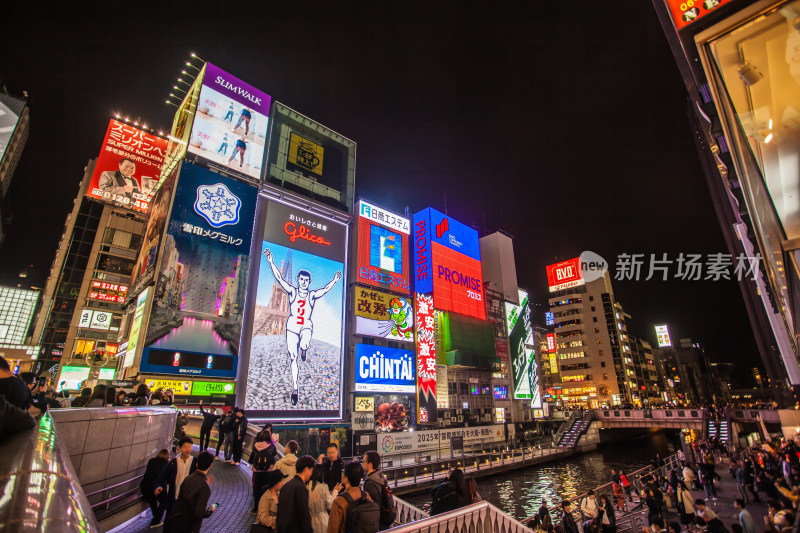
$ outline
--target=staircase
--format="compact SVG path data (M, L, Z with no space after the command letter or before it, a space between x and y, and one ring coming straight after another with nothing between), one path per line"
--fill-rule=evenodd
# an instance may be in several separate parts
M576 446L582 435L586 433L591 423L594 416L594 411L588 411L581 417L571 417L569 421L565 422L565 425L567 429L562 433L557 442L557 446L572 447Z

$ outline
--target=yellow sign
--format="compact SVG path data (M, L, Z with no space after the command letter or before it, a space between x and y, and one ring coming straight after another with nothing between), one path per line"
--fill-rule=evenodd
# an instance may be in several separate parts
M148 379L145 383L150 390L163 389L172 389L175 395L191 395L192 381L161 380L155 379Z
M556 353L550 353L549 356L550 370L551 374L557 374L558 372L557 356Z
M355 412L374 412L374 397L356 397L355 402Z
M312 172L322 177L324 147L321 146L293 132L290 133L289 162L305 170Z
M505 409L501 407L497 407L499 408L495 408L495 411L496 423L501 424L505 422Z

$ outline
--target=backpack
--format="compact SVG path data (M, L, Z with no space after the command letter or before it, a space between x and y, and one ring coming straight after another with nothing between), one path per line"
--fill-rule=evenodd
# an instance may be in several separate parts
M268 447L260 451L255 450L251 455L251 464L255 469L261 471L267 471L271 466L275 464L275 459L277 452L274 445L270 444Z
M379 503L380 511L380 524L386 528L393 526L396 516L396 512L391 489L386 482L380 485L380 499ZM366 480L369 482L378 483L377 481L371 480Z
M361 490L361 496L358 500L354 500L350 494L345 491L342 495L348 503L345 532L348 533L377 533L380 528L380 524L381 510L379 505L369 499L367 493Z

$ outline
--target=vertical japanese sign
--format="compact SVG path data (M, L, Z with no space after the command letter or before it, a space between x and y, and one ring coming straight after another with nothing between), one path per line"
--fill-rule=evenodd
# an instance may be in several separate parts
M538 380L538 366L536 360L531 321L531 312L528 300L528 293L518 289L519 305L506 302L505 307L508 333L509 337L509 349L514 381L514 399L531 399L531 408L541 408L541 399Z
M167 140L125 123L111 119L107 130L86 196L105 201L117 206L125 207L141 212L147 212L152 197L158 187L161 171L167 149Z
M408 219L392 213L362 200L358 205L358 232L357 279L358 283L389 290L406 295L410 295L409 272L409 245L410 223Z
M138 296L129 336L128 345L123 364L123 368L127 368L133 365L136 356L136 352L140 335L141 326L150 289L149 287Z
M256 291L249 364L246 381L245 408L272 420L328 420L341 418L343 380L345 280L343 276L348 240L348 228L345 224L311 211L272 200L264 201L266 212L264 217L263 238L259 248L258 285Z
M417 388L418 422L422 424L437 423L436 379L437 365L436 352L434 303L433 296L417 293L415 298L416 306L416 339L417 361Z
M156 282L141 370L160 373L224 377L235 377L249 261L250 248L258 189L245 183L184 162L181 167L170 217L167 226Z

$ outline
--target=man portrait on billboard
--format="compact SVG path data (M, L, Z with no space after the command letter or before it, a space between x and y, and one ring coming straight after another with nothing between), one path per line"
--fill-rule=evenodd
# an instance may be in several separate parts
M240 157L240 169L243 166L245 153L247 149L247 145L250 141L247 140L245 136L240 136L235 143L234 150L227 164L229 165L236 157L238 154Z
M297 288L284 279L279 268L275 264L272 252L268 247L264 252L265 257L269 263L273 274L276 280L288 295L289 303L289 313L286 324L286 339L288 353L290 357L293 388L291 395L291 403L295 407L299 400L299 391L298 387L299 367L297 359L299 354L302 361L306 361L306 353L310 345L313 334L313 328L312 315L316 301L324 297L342 277L342 271L336 272L332 280L321 289L311 290L311 273L307 270L299 270L297 274Z
M102 192L104 196L109 195L110 199L117 201L126 205L132 204L134 200L133 193L141 194L141 190L138 182L134 176L136 170L136 166L135 162L125 156L119 162L119 168L115 171L108 170L103 172L100 177L98 187ZM126 203L121 197L128 198Z

